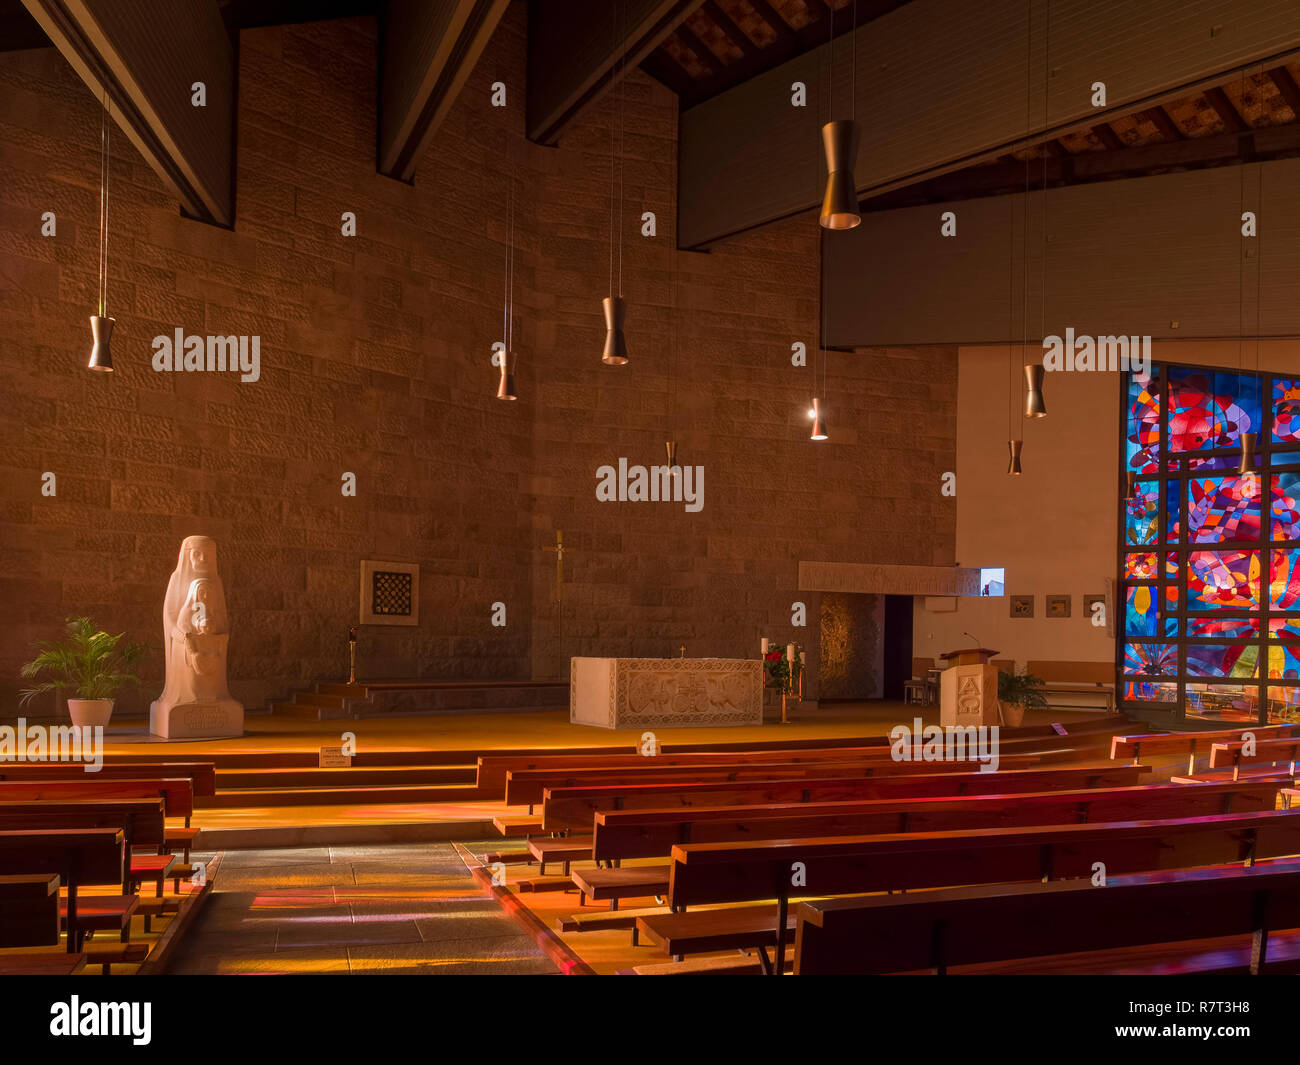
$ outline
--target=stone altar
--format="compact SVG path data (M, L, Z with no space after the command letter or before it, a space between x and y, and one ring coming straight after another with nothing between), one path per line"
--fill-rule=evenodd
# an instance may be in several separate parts
M763 663L757 659L720 659L572 658L571 663L570 722L608 728L741 726L762 724Z
M170 578L163 608L163 646L165 654L165 680L163 693L150 706L150 733L168 739L219 738L243 735L244 709L229 693L227 679L227 657L229 626L223 586L217 571L216 543L207 536L189 536L181 544L177 565Z

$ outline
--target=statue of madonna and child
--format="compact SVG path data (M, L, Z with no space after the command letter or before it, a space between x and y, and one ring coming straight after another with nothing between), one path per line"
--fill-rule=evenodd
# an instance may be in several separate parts
M208 536L188 536L181 545L177 566L170 578L163 607L163 645L166 657L164 690L150 706L150 733L168 739L218 738L243 735L244 707L230 695L227 679L227 655L230 630L222 581L218 574L216 543Z

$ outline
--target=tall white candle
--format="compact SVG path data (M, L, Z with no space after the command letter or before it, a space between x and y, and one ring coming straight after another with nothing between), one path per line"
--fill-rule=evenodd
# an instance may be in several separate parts
M801 665L806 663L806 652L799 652L799 658Z
M792 663L794 661L795 653L795 648L792 643L787 645L786 654L787 661Z
M769 638L761 638L761 653L765 656L769 653L770 645Z

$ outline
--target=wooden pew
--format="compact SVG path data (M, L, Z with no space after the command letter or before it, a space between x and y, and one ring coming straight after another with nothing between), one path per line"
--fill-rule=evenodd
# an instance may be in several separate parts
M595 834L589 857L599 862L668 856L674 844L954 830L962 829L1156 819L1275 809L1279 785L1274 782L1225 783L1196 785L1159 784L1107 789L1088 789L958 797L946 796L833 803L787 804L683 810L600 811L595 814Z
M86 885L121 885L125 859L125 837L120 829L97 828L93 829L49 829L0 831L0 875L58 874L67 891L67 953L80 953L85 931L78 917L78 889Z
M768 841L680 845L673 848L668 896L674 910L687 906L777 899L776 913L756 912L752 928L732 934L730 946L758 946L776 941L775 973L783 971L786 939L775 931L787 927L790 895L827 896L947 886L1092 877L1096 861L1104 863L1107 876L1237 862L1300 854L1300 811L1266 811L1252 813L1155 820ZM687 952L681 940L675 938L677 913L638 918L638 930L679 956ZM791 883L795 862L803 865L804 879L797 887Z
M1186 754L1188 758L1187 775L1195 774L1197 757L1209 753L1214 743L1240 741L1244 733L1251 732L1259 740L1300 735L1300 724L1289 725L1242 727L1225 730L1199 731L1172 733L1143 733L1114 736L1111 749L1111 759L1130 758L1136 765L1144 754L1148 757L1164 754Z
M973 758L957 761L924 761L922 747L908 749L906 758L896 759L888 748L848 756L810 757L790 762L767 763L762 760L720 764L704 763L691 766L661 764L655 759L644 759L638 764L622 767L569 768L508 771L505 798L507 806L534 805L542 802L547 788L573 787L642 782L682 783L770 779L794 779L813 776L827 777L874 776L967 771L981 764ZM998 766L1010 769L1093 759L1099 752L1092 748L1056 747L1035 751L1009 752L999 745Z
M1246 754L1246 741L1217 741L1210 748L1210 770L1226 767L1232 768L1232 780L1239 780L1242 764L1288 762L1287 775L1294 780L1297 756L1300 752L1300 735L1289 737L1255 739L1253 753Z
M60 779L12 781L0 781L0 801L76 800L145 798L159 796L164 800L167 817L183 819L185 828L173 825L165 827L164 847L159 851L183 850L186 862L197 830L189 827L194 810L194 794L192 780L188 778L136 779L121 779L95 780L91 774L89 779Z
M1214 957L1182 972L1238 970L1244 965L1251 974L1300 971L1295 955L1282 965L1269 966L1270 935L1278 930L1300 928L1300 863L1288 862L1247 868L1185 871L1175 874L1137 875L1098 889L1085 880L955 889L901 896L816 900L798 905L794 966L796 975L865 974L926 970L943 975L960 966L1080 952L1115 951L1136 946L1250 934L1253 943L1232 958ZM1051 971L1050 959L1043 958L1043 970Z
M42 782L49 780L135 780L159 778L173 779L188 778L192 783L194 796L200 798L215 796L215 764L210 762L167 761L119 763L106 760L97 772L86 772L83 763L28 763L0 761L0 781Z
M830 761L826 756L838 752L861 754L874 751L887 756L891 741L887 735L816 741L794 741L778 746L760 744L683 745L663 744L655 756L644 756L638 753L584 753L489 755L479 756L477 764L477 787L504 793L508 773L514 771L637 767L646 765L767 764L774 762L795 762L814 757ZM1078 748L1108 745L1115 730L1137 728L1120 714L1059 727L1061 732L1049 725L1013 729L1001 728L999 734L1000 750L1015 753L1065 744Z
M846 801L938 795L964 795L1136 785L1150 767L1105 762L1029 769L999 769L996 773L974 772L924 773L890 776L794 780L687 783L630 784L548 789L544 798L543 829L548 832L591 830L596 810L663 809L674 807L710 807L762 803Z
M123 894L134 894L137 884L148 882L156 884L158 896L162 894L162 884L175 863L174 855L165 852L165 807L160 796L130 799L94 799L14 801L5 799L0 792L0 830L23 828L81 828L114 827L123 829L129 866L124 872ZM134 848L145 848L153 853L134 853Z
M60 928L59 876L50 874L0 875L0 948L35 947L58 944Z

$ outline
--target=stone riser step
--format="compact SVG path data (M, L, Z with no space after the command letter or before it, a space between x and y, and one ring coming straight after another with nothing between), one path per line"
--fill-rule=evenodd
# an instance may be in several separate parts
M358 766L334 768L294 767L219 769L216 775L217 790L285 788L330 788L367 786L473 784L476 778L476 767L472 765L398 765Z
M218 790L216 796L196 798L195 805L200 808L260 807L286 805L314 805L424 803L472 801L494 797L481 794L474 784L453 784L438 786L387 786L320 788L252 788L232 790Z

